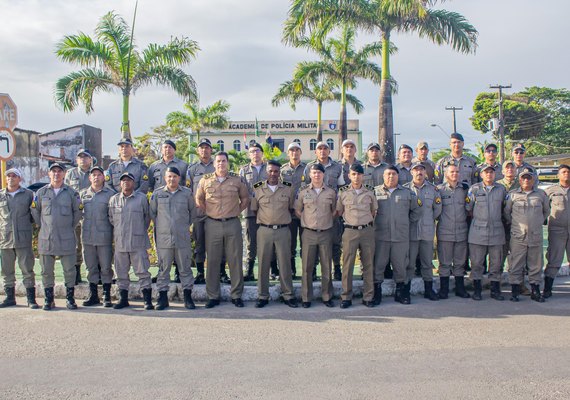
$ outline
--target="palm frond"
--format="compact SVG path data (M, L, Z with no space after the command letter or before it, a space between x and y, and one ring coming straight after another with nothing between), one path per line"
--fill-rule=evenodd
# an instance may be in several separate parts
M85 106L85 110L87 114L93 111L93 95L97 92L110 92L115 88L113 80L105 71L93 69L84 69L79 71L73 72L59 79L56 83L54 96L57 105L63 108L64 112L68 112L72 111L82 102Z

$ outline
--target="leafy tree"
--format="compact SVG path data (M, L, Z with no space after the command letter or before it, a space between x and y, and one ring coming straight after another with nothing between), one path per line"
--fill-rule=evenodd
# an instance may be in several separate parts
M446 156L451 154L451 149L449 148L444 148L439 150L438 150L431 153L431 157L432 161L436 162L440 159ZM474 158L477 163L478 164L483 162L484 160L480 151L479 150L477 155L474 152L467 148L465 148L463 152L467 155L473 158ZM477 149L478 151L479 149L479 145Z
M167 124L171 127L175 127L181 130L190 130L191 134L196 135L196 142L199 142L201 132L208 129L221 129L227 126L229 121L227 114L230 108L230 104L223 100L219 100L211 105L201 108L198 100L184 103L185 112L177 111L169 113L166 118Z
M183 97L191 101L197 98L196 86L192 77L183 71L181 67L190 63L200 50L196 42L187 38L174 38L166 45L151 44L140 52L134 43L133 33L123 18L113 12L109 12L101 18L95 30L95 39L83 33L66 36L57 44L55 53L60 60L84 68L60 78L56 83L55 92L55 101L66 112L73 111L80 103L84 104L86 113L93 112L93 94L100 92L120 91L123 97L123 112L122 131L123 137L131 137L129 122L129 103L130 95L135 93L138 88L151 84L167 86Z

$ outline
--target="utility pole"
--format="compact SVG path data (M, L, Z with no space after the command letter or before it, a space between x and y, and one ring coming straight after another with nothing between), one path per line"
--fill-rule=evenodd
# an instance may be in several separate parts
M498 89L499 97L499 130L498 130L500 145L500 162L504 164L505 158L505 144L504 121L503 100L502 93L502 89L512 88L512 84L506 85L497 84L495 85L489 85L489 88L494 89Z
M463 108L461 107L457 107L453 106L451 107L445 107L446 110L451 110L453 113L453 133L457 133L456 124L456 110L463 110Z

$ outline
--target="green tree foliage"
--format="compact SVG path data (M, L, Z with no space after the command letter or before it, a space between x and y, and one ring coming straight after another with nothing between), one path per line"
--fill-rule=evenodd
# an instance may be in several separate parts
M219 100L214 103L203 108L201 108L198 100L185 103L184 107L187 112L176 111L168 114L166 118L168 126L196 135L195 141L199 142L201 132L210 129L221 129L227 127L229 120L227 113L230 108L230 104L223 100Z

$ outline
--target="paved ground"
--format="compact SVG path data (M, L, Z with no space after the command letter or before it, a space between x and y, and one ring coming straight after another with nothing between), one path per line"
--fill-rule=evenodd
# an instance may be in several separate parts
M133 302L131 309L122 311L82 308L73 312L60 308L52 312L36 311L20 306L0 311L0 399L92 398L143 399L196 399L257 398L270 399L384 399L388 398L485 399L570 399L570 278L561 278L557 280L555 297L542 305L525 298L519 303L492 301L487 294L482 302L454 298L434 303L415 296L411 306L398 305L386 297L380 307L371 309L358 305L348 310L328 309L319 304L310 309L290 309L276 302L261 311L248 302L243 310L226 303L212 310L185 311L178 302L168 311L143 311L141 302ZM64 300L57 299L58 307L64 307Z

